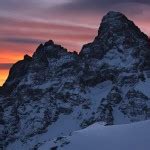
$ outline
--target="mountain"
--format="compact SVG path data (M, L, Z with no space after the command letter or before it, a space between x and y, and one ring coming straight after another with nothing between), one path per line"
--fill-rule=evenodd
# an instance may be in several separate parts
M61 46L56 44L51 40L43 44L39 45L32 57L25 55L23 59L12 66L8 78L0 90L0 127L1 141L0 148L8 150L13 150L20 149L24 150L31 149L38 149L43 144L57 137L65 136L70 134L74 131L82 129L97 122L103 122L107 125L114 125L123 124L150 119L150 95L149 91L150 87L150 39L131 21L122 13L110 11L103 18L97 35L93 42L84 45L79 54L75 52L69 52Z

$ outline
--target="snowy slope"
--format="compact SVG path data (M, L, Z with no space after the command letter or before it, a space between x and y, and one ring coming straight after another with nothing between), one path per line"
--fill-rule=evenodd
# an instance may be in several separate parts
M60 140L56 139L48 143L46 143L39 148L39 150L48 150L51 148L57 147L57 150L149 150L150 148L150 141L149 143L150 137L150 120L136 123L120 125L105 126L100 124L101 123L96 123L82 130L74 132L71 136L59 138L59 139Z

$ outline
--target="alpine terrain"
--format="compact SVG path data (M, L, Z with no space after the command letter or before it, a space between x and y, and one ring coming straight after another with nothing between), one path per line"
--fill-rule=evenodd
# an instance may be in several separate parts
M146 150L150 149L150 145L147 141L150 137L150 121L144 121L150 119L150 40L147 35L141 32L139 28L123 14L119 12L110 11L103 18L98 33L93 42L84 45L79 54L76 52L69 52L61 46L56 44L51 40L38 46L32 57L25 55L23 60L19 61L11 67L7 80L0 89L0 149L5 150L55 150L59 149L68 150L121 150L121 145L127 150ZM134 142L137 137L137 146ZM138 123L132 123L132 122L142 121ZM110 148L106 143L110 143ZM118 140L118 149L116 145ZM131 149L128 148L131 144ZM149 148L144 148L149 145ZM143 144L143 149L141 148Z

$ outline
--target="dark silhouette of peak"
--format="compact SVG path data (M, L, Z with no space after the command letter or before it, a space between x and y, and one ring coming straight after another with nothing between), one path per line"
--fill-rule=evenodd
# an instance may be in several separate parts
M114 19L114 18L119 20L120 19L122 18L127 19L127 17L123 14L119 12L111 11L110 11L103 17L102 21L105 21L109 19Z
M2 87L0 93L0 94L3 93L5 95L9 95L14 89L15 91L15 89L19 83L26 74L31 61L32 61L32 57L31 57L27 55L25 55L23 60L21 60L14 64L10 69L8 77L6 81Z
M24 54L24 60L29 61L33 58L32 57L26 54L25 56Z
M54 45L54 42L52 40L48 40L50 41L45 42L44 46L49 46Z

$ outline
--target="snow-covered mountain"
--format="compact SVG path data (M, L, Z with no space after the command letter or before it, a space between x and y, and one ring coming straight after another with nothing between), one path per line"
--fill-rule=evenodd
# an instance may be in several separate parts
M8 78L5 83L0 89L0 142L1 140L0 147L7 150L14 150L19 149L23 150L38 149L42 145L55 138L68 135L77 130L83 129L96 122L103 122L107 125L113 125L129 123L137 121L150 119L150 40L132 21L128 20L126 16L118 12L109 12L103 18L97 35L93 42L84 45L80 53L73 52L69 52L64 48L50 40L43 45L42 43L36 50L32 57L25 55L24 59L14 64L10 71Z

